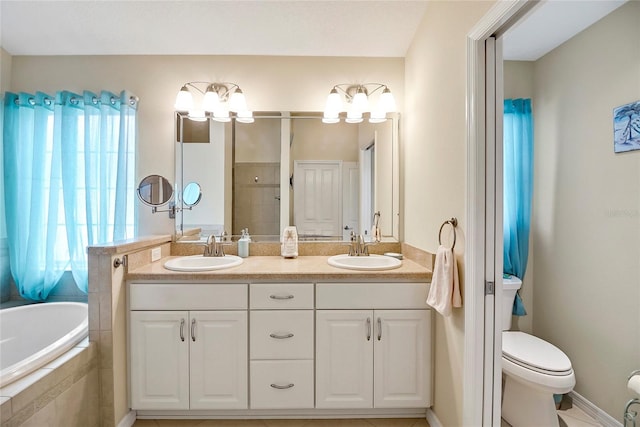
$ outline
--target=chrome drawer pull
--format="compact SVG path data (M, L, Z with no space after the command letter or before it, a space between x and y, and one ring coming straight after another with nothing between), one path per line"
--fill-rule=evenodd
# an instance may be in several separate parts
M276 339L284 339L291 338L295 335L291 333L289 333L285 335L278 335L273 333L269 335L271 336L269 337Z
M180 337L182 342L186 341L185 340L184 333L184 328L185 320L186 319L182 318L180 324Z
M377 337L378 341L380 341L382 336L382 330L381 319L382 318L378 317L377 322L378 329L378 333Z
M196 319L194 318L191 323L191 333L192 341L195 342L196 340L195 330L196 324Z
M293 299L294 297L294 295L290 295L290 294L288 295L270 295L270 298L276 300L284 300Z
M294 387L294 385L295 384L291 383L286 385L270 384L270 386L273 388L282 390L283 389L288 389Z
M371 320L369 317L366 319L367 333L367 341L370 341L371 337Z

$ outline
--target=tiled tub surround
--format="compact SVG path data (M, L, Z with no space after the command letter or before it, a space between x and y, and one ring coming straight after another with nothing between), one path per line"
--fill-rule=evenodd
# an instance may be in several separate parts
M162 267L168 256L202 254L203 244L172 242L170 235L149 237L123 242L117 242L112 245L89 248L89 339L99 344L100 407L102 426L107 427L116 426L126 419L132 423L128 402L127 375L126 310L126 279L153 280L156 274L173 281L177 276L184 280L192 280L192 273L170 272ZM287 261L280 257L280 243L250 243L250 257L245 260L243 270L236 270L236 279L249 280L252 274L269 274L273 277L295 274L299 277L313 277L318 274L342 275L348 280L367 279L375 276L381 281L413 274L421 280L430 281L431 255L414 249L414 253L423 253L418 262L407 260L400 269L372 273L336 269L326 264L326 256L348 252L345 243L311 242L301 242L299 246L299 258ZM372 245L370 253L398 252L413 249L409 246L394 242ZM205 280L220 279L230 272L221 271L204 273L200 277ZM161 248L162 260L151 263L151 250L157 247ZM125 254L128 259L128 267L113 267L114 259L122 259ZM276 265L284 265L291 270L298 266L298 271L279 271L272 269ZM236 254L236 243L224 248L226 253ZM315 263L320 271L305 270L308 262ZM247 267L258 268L259 264L268 271L253 271ZM305 260L308 256L317 257L317 260Z
M42 368L0 389L0 421L2 427L87 427L100 426L99 407L99 389L97 344L85 339L80 344Z

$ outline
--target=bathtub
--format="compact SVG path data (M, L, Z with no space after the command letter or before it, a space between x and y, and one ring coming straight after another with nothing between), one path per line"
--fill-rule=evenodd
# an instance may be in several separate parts
M88 307L87 303L61 302L26 305L0 310L0 377L0 388L28 374L52 361L76 345L88 335Z

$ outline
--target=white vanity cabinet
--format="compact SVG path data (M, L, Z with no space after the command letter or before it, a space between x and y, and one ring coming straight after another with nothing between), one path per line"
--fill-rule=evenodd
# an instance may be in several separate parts
M325 417L369 414L377 416L421 416L432 403L432 364L431 311L425 302L428 290L428 283L327 282L239 283L167 283L131 282L128 286L129 375L131 408L147 418L158 415L216 417L270 415Z
M132 283L129 288L130 314L129 320L131 408L140 410L155 409L166 410L183 409L246 409L248 404L247 369L248 351L247 284L140 284Z
M385 284L381 283L318 283L316 291L316 408L418 408L431 406L431 311L426 308L426 284L410 283Z
M250 405L252 409L309 409L314 407L314 283L256 283L250 285Z

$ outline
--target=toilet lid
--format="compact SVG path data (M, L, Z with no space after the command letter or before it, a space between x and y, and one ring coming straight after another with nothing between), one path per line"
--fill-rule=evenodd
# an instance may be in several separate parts
M568 357L559 349L553 345L537 337L518 331L505 331L502 335L502 352L504 357L520 365L533 370L551 375L568 375L572 370L571 363Z

